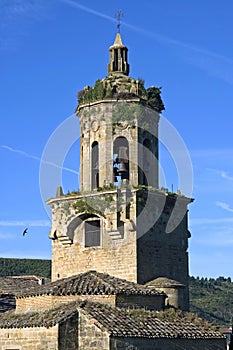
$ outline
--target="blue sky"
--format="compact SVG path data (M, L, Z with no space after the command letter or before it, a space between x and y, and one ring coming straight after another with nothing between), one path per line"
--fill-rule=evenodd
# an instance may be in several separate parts
M190 259L190 274L195 276L216 277L220 275L233 277L232 267L233 233L233 121L233 72L232 23L233 3L229 0L221 2L215 0L195 1L176 0L113 1L99 0L94 2L89 0L2 0L0 4L0 82L1 102L0 106L1 140L0 149L1 171L0 232L0 257L51 258L50 241L47 237L50 227L50 221L41 198L39 180L40 160L44 149L54 130L74 113L77 103L77 92L87 85L93 85L96 79L107 76L108 48L113 42L116 34L116 22L113 16L119 8L125 13L121 30L123 41L129 50L130 76L144 78L146 86L162 86L162 95L166 108L163 114L173 125L184 140L192 160L194 179L193 195L195 202L190 205L189 217L192 236L189 249ZM61 173L65 192L78 188L78 145L76 141L71 148L64 163L66 169ZM165 151L161 146L161 164L164 170L168 188L177 188L177 171ZM53 172L48 174L48 185L53 182ZM28 233L24 238L21 233L25 227L29 227ZM75 137L70 130L70 138Z

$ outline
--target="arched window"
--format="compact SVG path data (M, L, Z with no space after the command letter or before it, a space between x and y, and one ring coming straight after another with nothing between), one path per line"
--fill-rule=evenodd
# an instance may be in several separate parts
M91 247L100 246L101 244L101 221L99 217L95 215L85 213L78 216L72 220L69 224L67 228L67 235L74 244L79 243L79 244L83 244L84 247Z
M150 171L151 163L151 142L150 140L146 138L143 142L143 185L146 185L146 187L149 183L148 179L148 175Z
M113 147L113 182L115 183L119 183L122 181L121 180L125 179L129 180L129 145L127 139L124 137L117 137L114 142Z
M91 156L91 185L92 189L94 189L99 187L99 146L97 141L95 141L92 143Z

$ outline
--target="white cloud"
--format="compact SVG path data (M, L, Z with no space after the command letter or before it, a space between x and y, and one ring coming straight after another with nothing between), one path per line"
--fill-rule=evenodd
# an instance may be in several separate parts
M206 168L206 170L219 174L222 178L232 181L233 181L233 176L229 175L229 173L224 170L215 169L211 168ZM225 156L228 157L232 157L233 155L233 150L223 150L222 155L220 152L219 157ZM217 153L216 151L215 158ZM209 156L211 156L210 153Z
M0 50L7 50L14 51L18 49L22 40L26 36L30 34L30 28L31 24L50 17L52 12L49 9L50 2L42 0L0 0L0 7L1 18L0 27ZM21 20L23 18L23 26Z
M26 253L25 255L25 252L20 252L16 250L8 251L7 252L3 251L0 250L0 256L3 258L12 258L27 259L46 259L51 260L51 254L47 253L40 252L35 250L34 252Z
M24 151L17 149L11 147L6 145L1 145L2 148L14 153L18 154L23 157L33 159L37 161L42 162L45 164L51 165L52 166L56 168L62 169L62 170L66 171L79 175L79 172L73 169L66 167L60 166L55 163L48 161L42 161L40 157L35 156L31 155Z
M233 217L218 218L214 218L198 218L190 219L191 244L194 248L195 246L198 251L199 247L212 247L216 249L219 247L220 250L223 247L227 249L230 247L233 247Z
M213 148L209 149L193 149L189 150L190 153L192 157L200 158L208 158L212 157L215 159L226 157L228 158L233 156L233 149L231 148L224 148L216 149ZM206 168L211 171L221 172L221 170L210 168Z
M38 14L39 16L42 8L43 2L39 0L29 0L31 1L26 0L22 1L23 0L10 0L12 1L6 0L1 0L1 3L0 8L2 11L3 16L5 20L9 20L19 16L25 16L39 20L38 19Z
M211 249L210 252L207 248L208 254L198 251L200 250L194 249L196 250L192 250L190 261L190 275L216 278L219 276L226 276L224 277L232 276L232 268L231 270L232 262L232 255L229 251L226 253L225 249L220 250L218 249Z
M192 218L194 219L190 219L189 222L190 226L199 225L207 225L214 224L212 225L220 224L224 224L233 223L233 218Z
M221 176L226 179L229 180L233 181L233 176L228 175L228 173L224 171L221 171Z
M15 238L15 236L11 234L4 233L0 233L0 237L1 241L3 239Z
M224 202L220 202L218 201L214 203L216 204L216 205L221 208L225 210L233 213L233 209L229 206L230 205Z
M232 224L230 225L224 225L220 224L222 225L212 225L214 226L209 225L205 227L202 227L196 231L191 229L192 237L191 245L194 247L194 246L198 247L199 246L203 247L204 246L209 247L213 247L217 248L224 247L226 248L233 247L233 228Z
M13 220L1 220L0 222L0 226L7 227L44 227L49 227L51 226L51 222L48 220L25 220L21 221Z

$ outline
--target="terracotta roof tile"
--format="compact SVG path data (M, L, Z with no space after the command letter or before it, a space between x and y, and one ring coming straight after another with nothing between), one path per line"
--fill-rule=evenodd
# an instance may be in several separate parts
M0 293L5 294L11 294L15 295L24 292L24 291L33 287L38 286L38 279L34 278L29 278L29 276L20 276L16 277L12 276L14 277L0 277Z
M63 305L59 307L54 309L41 312L31 312L17 313L14 311L8 311L0 315L0 328L16 328L37 327L49 327L53 326L69 317L77 312L77 306L71 305L67 307Z
M145 285L148 286L156 288L157 287L171 287L169 288L174 287L185 287L185 285L175 280L164 277L159 277L146 283Z
M169 320L163 317L162 313L144 310L128 310L116 308L107 305L85 301L80 301L61 305L55 309L41 312L29 312L20 314L10 311L3 313L0 317L0 328L12 328L39 327L43 326L47 327L51 327L75 314L78 311L86 315L98 327L108 332L111 336L118 337L133 337L156 338L194 338L198 339L203 338L225 338L222 334L214 329L211 325L199 319L191 321L189 315L179 314L170 315Z
M212 325L200 320L190 321L188 316L189 312L184 317L184 313L171 315L169 316L169 320L162 317L163 312L157 313L159 312L144 310L136 310L114 308L108 305L87 302L83 307L83 312L95 319L99 323L113 336L122 337L135 337L158 338L223 338L222 334L214 329Z
M61 296L68 295L77 295L100 294L104 295L117 294L140 295L165 295L164 293L151 288L122 279L111 276L107 274L101 273L94 271L90 271L78 275L62 279L34 288L23 291L18 297L24 297L42 295L57 295Z
M13 309L15 309L16 305L16 301L14 295L10 294L0 294L0 313L5 312L8 310Z

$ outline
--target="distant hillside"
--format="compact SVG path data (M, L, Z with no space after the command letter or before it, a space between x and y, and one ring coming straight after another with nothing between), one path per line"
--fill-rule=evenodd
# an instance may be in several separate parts
M189 283L190 293L190 311L195 313L202 318L214 323L217 325L230 326L233 318L233 282L231 282L231 278L218 277L218 279L208 278L190 277ZM0 258L0 277L20 275L34 275L49 278L51 277L51 260L33 259Z
M198 278L190 277L190 311L197 313L201 317L205 319L218 325L230 326L232 324L233 310L233 283L231 282L231 278L218 277L217 279L209 278Z
M50 278L51 276L51 260L33 259L27 259L5 258L0 258L0 277L12 276L21 275L37 275L35 276Z

